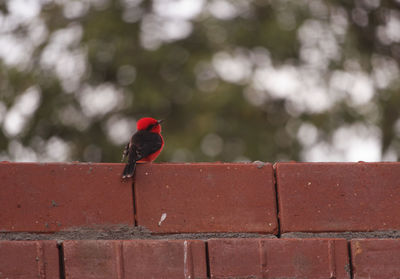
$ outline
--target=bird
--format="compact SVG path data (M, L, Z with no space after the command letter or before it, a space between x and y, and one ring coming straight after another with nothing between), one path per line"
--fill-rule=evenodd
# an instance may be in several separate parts
M151 162L155 160L158 156L162 150L164 145L164 140L161 134L161 124L164 120L157 120L153 118L149 117L144 117L137 121L137 130L132 136L129 142L125 147L123 153L122 160L123 162L127 156L128 160L122 174L122 179L130 178L134 176L137 161L138 162Z

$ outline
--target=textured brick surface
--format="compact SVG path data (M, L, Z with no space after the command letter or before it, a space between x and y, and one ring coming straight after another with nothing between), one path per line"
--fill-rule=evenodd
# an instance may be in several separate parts
M351 241L351 249L354 279L373 278L385 279L394 278L400 278L400 239L359 239Z
M220 164L145 164L138 166L135 181L135 191L137 210L137 221L138 225L144 226L154 232L161 233L204 232L254 232L273 233L277 232L276 204L273 172L271 164L260 165L252 164Z
M213 239L208 242L211 278L324 278L350 278L349 271L349 265L346 240L320 239Z
M0 241L0 278L3 279L7 278L30 279L32 278L49 279L59 278L59 259L56 241Z
M99 279L157 278L207 278L206 270L205 245L203 241L197 240L149 240L97 241L90 240L86 241L66 241L63 243L64 251L64 258L66 279L94 278Z
M131 182L122 183L120 178L123 164L58 164L8 163L2 162L0 166L0 178L1 184L0 193L0 231L35 231L50 232L82 226L87 227L98 225L133 224L133 207Z
M400 230L400 163L277 163L277 177L281 232L324 232L394 230Z

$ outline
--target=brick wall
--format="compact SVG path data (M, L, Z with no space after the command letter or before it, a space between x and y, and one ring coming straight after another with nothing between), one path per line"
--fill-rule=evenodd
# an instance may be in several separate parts
M122 164L49 163L45 164L0 162L0 278L184 278L400 278L400 163L278 163L274 165L267 163L237 164L233 163L151 164L138 166L135 181L121 181Z

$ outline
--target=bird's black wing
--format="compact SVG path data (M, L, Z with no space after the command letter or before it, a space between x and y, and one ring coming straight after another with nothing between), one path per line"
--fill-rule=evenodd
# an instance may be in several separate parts
M159 150L162 146L163 141L162 140L161 136L159 134L150 132L145 130L142 130L137 132L132 136L131 143L133 149L134 149L136 156L135 160L138 161L146 157Z
M134 174L136 166L136 161L139 161L144 158L159 150L162 146L163 141L160 135L146 130L137 131L132 137L131 140L127 145L123 154L123 158L128 154L128 162L125 167L123 173L122 178L132 177Z

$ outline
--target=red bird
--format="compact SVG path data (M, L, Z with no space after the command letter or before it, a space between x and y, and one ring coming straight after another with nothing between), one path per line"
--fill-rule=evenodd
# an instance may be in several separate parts
M161 135L161 127L160 123L164 120L157 120L149 117L145 117L140 119L137 123L137 131L131 138L130 142L126 146L124 150L122 159L123 161L127 155L128 157L128 162L125 167L122 176L123 179L132 177L134 175L136 164L136 162L151 162L155 160L160 153L164 145L164 141Z

